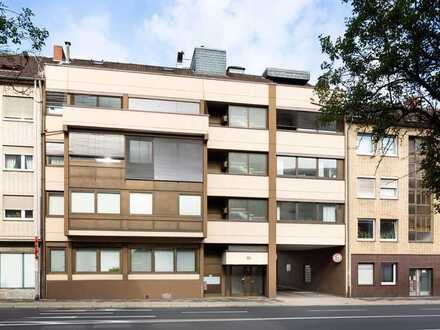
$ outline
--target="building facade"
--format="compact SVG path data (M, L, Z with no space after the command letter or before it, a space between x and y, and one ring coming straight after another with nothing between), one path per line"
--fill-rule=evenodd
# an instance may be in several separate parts
M354 125L349 131L347 156L349 168L347 187L348 195L349 256L351 281L351 296L428 296L440 294L439 244L440 229L437 223L440 218L432 209L432 196L422 187L422 173L420 169L420 144L421 138L415 129L402 129L399 136L390 136L375 144L368 132Z
M345 233L345 137L343 124L318 125L319 107L312 102L313 87L307 84L309 73L268 68L262 76L247 75L238 67L226 68L226 52L202 48L195 49L191 69L169 68L63 58L62 49L56 47L54 60L46 64L44 72L46 89L44 131L45 146L43 231L45 238L43 296L49 298L166 298L257 295L275 296L278 289L314 290L344 295L346 291Z
M40 278L39 255L38 244L35 250L35 239L39 243L40 235L40 199L41 183L40 150L41 140L40 136L41 128L42 81L38 74L39 61L33 58L2 56L0 60L2 69L0 75L0 152L2 159L2 171L0 178L0 299L34 299L39 296L40 290L39 282Z

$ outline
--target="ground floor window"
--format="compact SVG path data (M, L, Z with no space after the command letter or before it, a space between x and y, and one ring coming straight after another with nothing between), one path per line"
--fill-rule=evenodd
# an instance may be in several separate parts
M374 264L370 263L364 263L362 264L358 264L358 285L373 285L374 281Z
M120 250L108 248L109 249L97 249L82 248L76 249L75 258L75 271L79 273L101 272L120 273Z
M35 258L33 254L29 253L0 253L0 288L35 288Z
M133 248L130 253L131 259L131 272L165 272L163 273L172 272L185 272L192 273L196 272L196 249L176 249L154 248L150 249L140 248Z
M396 285L397 281L397 264L395 263L382 263L381 268L382 274L381 281L381 285Z

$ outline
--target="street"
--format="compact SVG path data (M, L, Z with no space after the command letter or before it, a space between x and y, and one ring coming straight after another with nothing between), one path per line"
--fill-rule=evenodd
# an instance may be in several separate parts
M160 329L244 329L306 329L310 330L317 329L360 330L364 329L375 330L384 329L395 330L433 330L440 329L440 305L419 305L379 306L314 306L300 307L278 306L222 308L160 308L149 309L143 308L133 309L0 309L0 328L11 329Z

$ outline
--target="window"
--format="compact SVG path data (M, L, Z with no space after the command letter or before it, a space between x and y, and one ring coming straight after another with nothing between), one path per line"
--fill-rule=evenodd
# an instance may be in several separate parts
M296 174L296 157L281 156L277 156L277 175L280 176L295 176Z
M282 109L277 109L277 128L285 130L301 130L317 132L325 132L330 133L339 132L343 132L343 122L331 122L327 123L321 122L320 118L321 114L319 112L305 111L286 110Z
M396 141L396 137L392 136L390 136L382 138L381 145L381 151L383 155L388 156L397 156L397 150Z
M120 272L120 252L119 250L109 249L104 249L100 251L100 271L103 272L111 272L116 273Z
M336 205L326 204L318 204L319 210L319 217L322 222L333 223L335 223L337 218L337 209Z
M49 166L63 166L64 164L64 143L52 142L47 142L46 145L46 165Z
M358 177L357 182L358 194L358 198L375 198L375 178L372 178Z
M358 219L358 232L357 236L359 240L374 240L374 219Z
M381 272L382 270L381 279L381 285L396 285L397 281L397 264L393 263L382 263L381 266Z
M384 219L380 219L380 239L383 240L389 240L393 241L397 240L397 220Z
M255 199L256 200L246 199L229 199L228 203L229 213L228 219L238 221L267 221L267 201Z
M48 195L48 215L51 216L63 216L64 214L64 195L63 193L55 192L49 192Z
M54 115L62 115L63 113L64 107L67 103L67 94L63 92L46 91L46 110L47 114Z
M127 151L128 151L127 174L127 178L134 179L154 179L153 152L153 138L127 137L128 144Z
M75 106L94 107L111 108L120 109L122 106L122 101L121 97L105 96L88 95L80 94L74 94L72 101Z
M0 288L35 288L35 258L33 254L29 253L0 253Z
M32 120L33 118L33 98L25 97L3 96L3 117L9 119Z
M12 170L19 170L28 171L33 170L33 156L31 155L17 155L5 154L5 169Z
M33 217L34 197L32 196L7 195L3 195L4 220L30 221L33 221Z
M335 159L319 159L318 161L318 165L319 177L333 178L337 178L337 160Z
M298 203L297 204L297 219L302 221L317 220L316 209L316 204L312 203L306 203L300 202Z
M5 209L4 216L4 220L15 220L28 221L32 221L33 219L33 210L13 209Z
M255 175L267 175L267 156L264 154L241 153L229 152L229 174Z
M360 155L373 155L374 153L374 146L372 136L371 134L358 133L357 138L357 154Z
M95 197L93 192L72 192L71 195L71 212L74 213L94 213L95 211Z
M296 203L294 202L278 202L277 209L277 218L280 222L281 219L283 221L296 220Z
M65 250L63 249L50 249L50 272L65 272Z
M298 157L297 160L298 171L297 174L299 176L316 176L317 172L316 159L312 158L304 158Z
M118 193L97 193L97 213L108 214L119 214L120 212L120 194Z
M132 249L131 252L131 271L134 272L151 272L152 270L152 254L151 250L141 249Z
M174 270L174 251L170 250L155 250L154 253L155 268L155 272L173 272Z
M177 250L177 266L177 272L195 272L196 268L195 250Z
M151 215L152 213L152 201L153 195L150 193L130 193L130 214L137 215Z
M189 102L185 102L166 100L140 99L142 98L129 98L129 109L132 110L148 111L155 112L182 113L180 114L200 114L200 105L197 103Z
M397 199L398 195L398 179L385 178L381 178L380 183L381 184L380 189L380 198L383 199Z
M94 249L80 249L76 250L76 272L97 272L97 251Z
M239 106L229 106L229 126L232 127L242 128L261 129L267 129L267 109L263 108L245 107Z
M83 158L106 159L124 159L124 136L117 134L96 133L76 132L69 132L69 155L71 156Z
M189 216L201 216L201 196L193 195L180 195L179 198L179 213L180 215Z
M374 281L374 264L358 264L358 285L373 285Z

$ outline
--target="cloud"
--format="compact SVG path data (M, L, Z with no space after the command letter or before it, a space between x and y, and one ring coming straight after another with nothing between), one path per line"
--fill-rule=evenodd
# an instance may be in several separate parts
M53 43L60 44L67 40L72 42L71 57L79 58L115 61L120 61L124 62L129 60L129 49L112 37L110 16L106 13L98 15L88 15L73 19L72 17L66 19L65 24L59 29L51 31L51 40L46 44L50 45Z
M139 53L143 55L143 60L158 65L174 65L176 52L184 49L187 58L191 57L193 48L200 45L227 50L228 65L238 65L246 67L248 73L261 74L266 67L271 66L312 71L312 82L319 74L322 57L318 37L321 33L335 36L342 33L344 27L343 12L331 13L331 9L335 10L335 2L330 8L327 2L317 0L313 1L307 0L243 0L239 1L227 0L173 0L154 13L145 18L137 34L139 39Z

